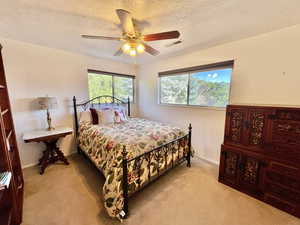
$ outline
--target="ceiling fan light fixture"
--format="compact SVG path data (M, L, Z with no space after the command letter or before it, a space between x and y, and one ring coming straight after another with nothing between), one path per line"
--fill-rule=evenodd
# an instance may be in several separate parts
M80 35L84 38L105 40L122 41L123 45L115 52L114 56L119 56L123 53L127 54L131 56L135 56L144 52L146 52L153 56L159 55L159 51L151 47L147 42L157 41L162 40L175 39L179 38L180 32L176 30L170 31L143 35L132 17L131 13L123 9L115 9L120 21L120 25L122 29L122 33L121 37L109 37L105 36L85 35ZM180 40L169 46L171 46L178 43L182 43Z
M128 53L131 49L131 45L130 44L126 42L122 47L123 52Z
M143 53L145 50L145 46L141 43L139 43L136 48L136 49L138 53Z
M135 49L133 48L129 51L129 55L134 57L135 55L136 57L136 53L137 54Z

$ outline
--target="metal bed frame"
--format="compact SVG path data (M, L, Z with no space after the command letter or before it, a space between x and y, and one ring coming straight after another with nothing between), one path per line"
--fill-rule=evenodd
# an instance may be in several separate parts
M190 123L188 128L189 132L185 135L151 150L135 157L131 159L127 159L127 154L125 145L123 148L123 159L122 163L123 171L123 178L122 183L123 189L124 205L123 209L124 213L123 219L127 218L129 214L128 201L131 196L136 193L140 191L149 184L156 180L166 172L185 161L187 161L187 167L191 167L191 145L192 127ZM130 101L129 96L127 102L121 100L112 96L104 95L93 98L83 103L78 104L74 95L73 99L74 115L76 132L75 133L77 139L78 135L79 126L77 110L77 107L82 107L83 110L88 110L91 108L102 105L111 107L112 104L117 106L122 105L127 105L127 113L130 117ZM134 166L134 170L138 170L138 188L133 191L135 192L129 193L128 172L128 167L132 162ZM148 180L145 184L141 185L140 176L140 168L144 159L148 164ZM180 155L178 149L178 157L173 157L176 152L173 147L175 144L179 145L183 141L187 141L188 147L188 152ZM151 177L150 163L153 158L157 161L157 176ZM167 153L171 152L172 156L172 160L171 165L168 166L167 159ZM165 160L164 166L165 167L161 169L159 165L161 157ZM77 150L79 154L83 152L79 145L78 141L76 140L77 146ZM102 171L97 167L97 168L102 174Z

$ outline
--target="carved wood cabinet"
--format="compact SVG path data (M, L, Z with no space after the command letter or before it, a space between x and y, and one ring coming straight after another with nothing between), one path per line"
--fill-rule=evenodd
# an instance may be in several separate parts
M221 148L219 175L219 181L236 189L274 206L300 218L300 108L281 107L269 106L258 106L228 105L226 112L225 135L224 142Z

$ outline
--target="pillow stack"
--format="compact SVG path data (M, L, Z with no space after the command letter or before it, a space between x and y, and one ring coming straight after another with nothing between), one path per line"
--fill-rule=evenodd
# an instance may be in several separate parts
M123 109L110 109L112 108L97 110L93 108L90 108L91 120L92 124L103 124L120 123L124 122L128 120L127 116Z

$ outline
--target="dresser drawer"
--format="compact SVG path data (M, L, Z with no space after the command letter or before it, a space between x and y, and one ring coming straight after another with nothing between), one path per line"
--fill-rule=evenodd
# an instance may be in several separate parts
M293 177L300 179L300 169L297 167L291 165L287 165L276 161L269 161L269 163L268 168L272 170L281 174Z
M265 147L265 152L268 157L274 159L281 160L292 163L296 164L296 165L300 163L300 149L294 148L290 148L284 147L277 145L270 145Z
M269 204L277 208L292 214L296 214L295 213L297 209L297 205L293 204L292 204L274 196L266 193L264 201Z
M269 170L267 170L265 176L268 182L280 184L289 188L292 188L296 190L300 190L300 183L298 179L281 174L275 171Z
M273 120L271 123L271 136L270 143L282 145L296 148L300 149L300 121L288 120L289 119L284 120L276 119L278 120Z
M279 198L294 204L299 204L300 202L300 192L295 191L278 184L272 183L268 181L267 181L265 185L266 194L270 194L275 196Z

